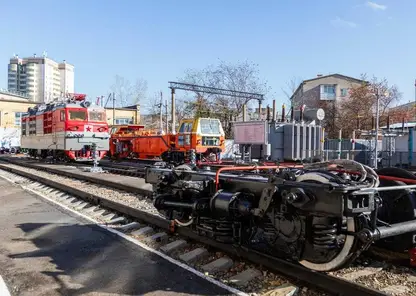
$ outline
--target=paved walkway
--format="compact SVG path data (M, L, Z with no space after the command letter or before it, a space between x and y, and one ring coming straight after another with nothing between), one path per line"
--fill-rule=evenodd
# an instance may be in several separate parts
M77 217L47 202L41 198L30 194L0 178L0 273L11 295L107 295L229 295L229 292L143 249ZM2 293L0 277L0 294Z

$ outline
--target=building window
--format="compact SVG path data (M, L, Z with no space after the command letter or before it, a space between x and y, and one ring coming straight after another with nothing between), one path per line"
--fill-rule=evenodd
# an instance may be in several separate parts
M321 85L320 88L320 99L323 100L334 100L336 97L336 85Z
M21 120L22 114L25 112L15 112L15 125L17 126L21 126Z
M333 85L324 85L324 93L331 94L335 94L335 86Z
M132 118L116 118L115 123L115 124L119 125L126 124L133 124L133 122Z
M347 96L348 92L348 89L346 88L342 88L341 91L341 97L343 97Z

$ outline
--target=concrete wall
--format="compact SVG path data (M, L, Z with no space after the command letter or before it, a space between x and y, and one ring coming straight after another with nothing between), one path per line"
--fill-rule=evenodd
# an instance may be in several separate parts
M19 113L18 114L27 112L28 108L37 105L34 103L16 101L4 100L1 99L2 95L0 95L0 127L3 128L15 128L21 125L18 119L20 117L16 117L16 113ZM19 125L15 124L19 122Z
M115 110L115 119L127 119L131 120L132 124L139 124L140 122L140 110L138 105L137 109L117 108ZM106 111L107 123L111 125L113 124L113 109L109 107ZM118 122L114 122L115 125Z

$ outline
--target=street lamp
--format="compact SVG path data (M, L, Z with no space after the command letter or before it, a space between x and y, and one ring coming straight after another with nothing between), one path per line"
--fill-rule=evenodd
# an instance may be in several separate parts
M380 95L378 87L375 91L376 101L376 118L375 143L375 147L374 152L375 150L374 165L374 169L377 169L378 167L378 143L379 123L379 113ZM384 97L389 97L389 95L388 91L385 91L383 94Z

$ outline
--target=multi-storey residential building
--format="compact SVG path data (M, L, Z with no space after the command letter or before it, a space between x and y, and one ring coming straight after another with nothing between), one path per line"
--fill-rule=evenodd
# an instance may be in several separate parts
M49 58L48 59L45 54L41 57L36 57L36 56L25 58L20 58L17 56L12 57L8 66L8 89L11 91L15 91L26 94L33 102L47 102L61 95L61 93L74 93L74 66L65 62L59 63Z
M359 86L367 82L363 80L339 74L332 74L324 76L319 75L315 78L302 81L292 96L291 99L292 104L297 108L302 105L306 105L307 108L314 108L319 107L321 101L338 101L336 100L347 98L349 94L349 89Z

